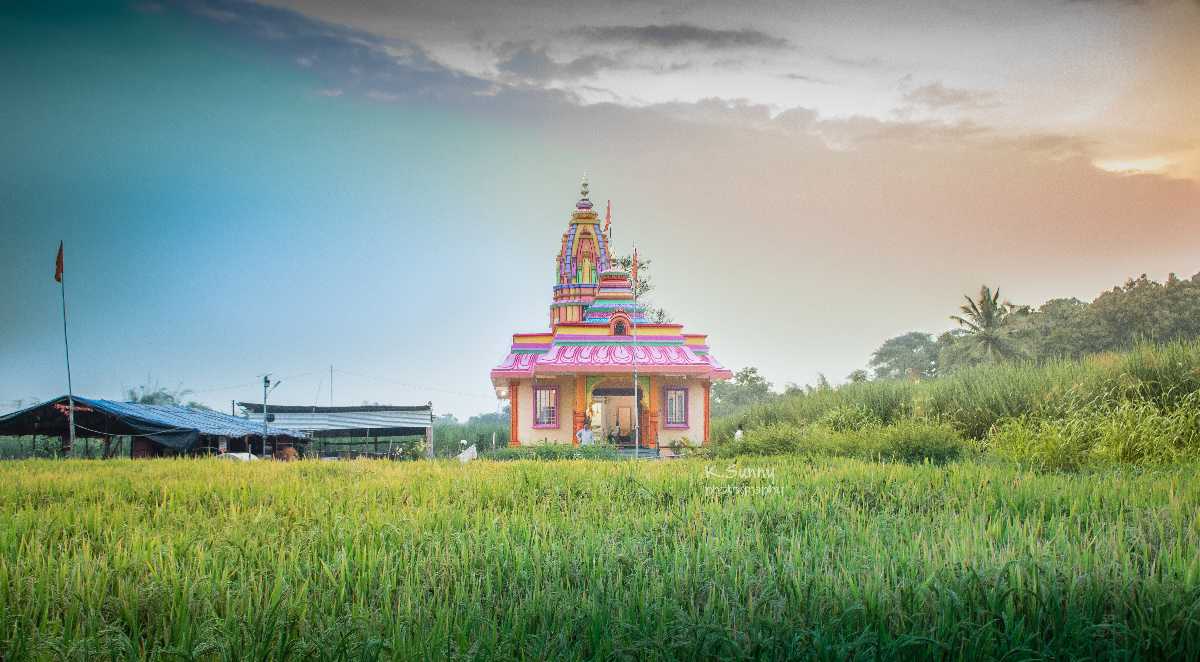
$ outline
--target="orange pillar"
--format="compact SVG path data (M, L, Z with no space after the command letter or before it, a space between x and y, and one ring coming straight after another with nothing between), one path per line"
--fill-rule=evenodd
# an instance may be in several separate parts
M656 447L657 443L657 435L659 424L659 384L656 376L650 375L649 380L648 405L647 410L646 443L647 447L652 448Z
M518 435L519 425L519 381L515 380L510 380L509 384L510 406L510 446L520 446Z
M711 381L706 381L704 385L703 419L703 439L702 443L707 444L710 440L710 411L711 389Z
M585 401L585 387L586 377L578 373L575 378L573 423L572 434L572 444L578 446L579 440L577 433L584 427L586 402Z

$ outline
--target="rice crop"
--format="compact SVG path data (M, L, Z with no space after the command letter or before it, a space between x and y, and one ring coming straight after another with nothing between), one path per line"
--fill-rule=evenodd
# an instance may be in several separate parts
M275 660L280 659L917 659L1197 659L1200 655L1200 493L1194 466L1070 473L1031 472L1010 464L964 461L944 465L864 462L856 458L781 457L653 462L530 461L454 463L370 461L241 464L211 459L80 461L27 460L0 464L0 657L7 659Z

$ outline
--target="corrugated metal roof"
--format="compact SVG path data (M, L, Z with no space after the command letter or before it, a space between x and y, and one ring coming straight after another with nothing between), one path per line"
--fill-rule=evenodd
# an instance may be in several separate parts
M205 437L241 438L262 435L262 423L217 412L170 405L153 405L74 397L76 432L79 437L99 437L115 435L139 436L178 450L192 449ZM0 434L20 435L29 434L67 434L69 427L67 396L62 396L25 409L0 417ZM306 439L302 430L273 425L267 428L268 437Z
M365 406L361 408L341 407L325 408L281 405L277 410L275 406L268 406L268 412L275 415L275 424L284 427L312 432L334 430L377 430L402 428L423 429L431 426L431 408L427 406L417 407L395 407ZM252 409L239 402L248 416L245 420L262 422L262 404L256 404Z
M75 402L100 409L116 416L135 418L151 423L177 428L194 430L203 435L233 437L243 437L249 435L261 435L263 430L260 418L257 422L209 410L194 409L180 406L152 405L104 400L96 400L74 397ZM277 424L268 426L269 436L288 436L302 439L305 435L298 429Z
M401 412L401 411L430 413L432 408L431 404L419 405L374 405L346 406L284 405L270 404L269 408L272 413L344 413L367 412ZM263 404L255 402L237 402L236 404L247 412L262 413Z

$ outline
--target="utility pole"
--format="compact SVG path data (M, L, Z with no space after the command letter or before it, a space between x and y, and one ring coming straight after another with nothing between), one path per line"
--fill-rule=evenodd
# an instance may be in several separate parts
M263 401L263 420L262 441L261 454L265 457L265 452L268 434L267 407L267 401L270 382L269 373L263 376L263 388L264 392Z
M634 398L634 418L633 423L635 447L635 460L640 459L640 398L636 350L638 345L637 319L638 315L637 304L637 297L638 293L636 280L637 272L637 251L635 247L632 259L631 280L634 302L632 319L633 335L633 345L631 349L633 372Z
M427 458L431 460L435 459L433 428L434 417L432 407L432 403L430 400L427 404L430 412L429 425L427 429L428 447Z

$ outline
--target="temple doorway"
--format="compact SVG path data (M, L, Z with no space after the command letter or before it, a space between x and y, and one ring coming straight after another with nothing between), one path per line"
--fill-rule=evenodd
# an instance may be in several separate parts
M635 407L633 387L600 387L594 390L591 417L593 432L597 440L607 444L634 445L633 423L635 415L641 414L644 423L645 411L640 411ZM645 392L642 396L644 410L645 406Z

